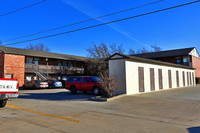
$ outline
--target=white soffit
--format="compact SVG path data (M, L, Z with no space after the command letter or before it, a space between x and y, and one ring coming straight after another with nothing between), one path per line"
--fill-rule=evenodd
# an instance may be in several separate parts
M123 59L124 57L119 55L115 55L110 59Z

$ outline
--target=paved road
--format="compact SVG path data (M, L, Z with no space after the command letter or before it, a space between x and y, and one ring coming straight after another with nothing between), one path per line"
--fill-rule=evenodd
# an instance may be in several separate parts
M200 133L200 86L196 86L192 87L189 87L151 93L138 95L127 96L111 102L98 102L88 101L88 98L94 96L91 94L84 94L72 95L64 89L38 90L21 90L19 98L8 102L8 106L4 109L0 109L0 132L5 133L82 133Z

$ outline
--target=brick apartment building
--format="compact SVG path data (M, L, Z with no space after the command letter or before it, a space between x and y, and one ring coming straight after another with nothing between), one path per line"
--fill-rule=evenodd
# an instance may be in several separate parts
M152 59L160 61L173 63L177 64L184 65L195 68L195 75L197 83L200 83L200 57L198 52L196 48L194 47L190 48L178 49L173 50L169 50L165 51L155 52L140 54L134 54L133 56L141 57L143 58Z
M45 80L49 79L66 80L66 77L70 75L80 75L84 73L84 68L86 57L75 56L71 55L60 54L47 52L36 51L23 49L7 47L0 46L0 78L11 78L18 79L19 81L20 87L22 86L28 82L32 82L34 80L40 79Z

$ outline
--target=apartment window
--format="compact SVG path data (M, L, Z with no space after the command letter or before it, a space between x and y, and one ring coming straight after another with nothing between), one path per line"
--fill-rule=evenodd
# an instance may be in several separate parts
M33 63L33 58L31 57L27 57L26 59L26 63L31 64Z
M34 59L33 63L37 65L39 65L39 58L34 58Z
M182 58L180 57L176 57L176 62L177 64L181 64L182 62Z
M13 79L13 74L5 74L5 78L12 79Z
M71 62L69 62L68 65L69 68L73 67L72 66Z
M63 61L63 66L66 67L67 67L67 61Z
M26 80L27 82L31 82L32 78L31 74L30 76L26 76Z
M183 57L183 62L185 63L190 62L190 58L188 57Z
M176 62L177 64L181 64L181 59L177 59Z
M67 80L67 76L64 76L63 75L62 80Z
M34 80L39 80L38 76L34 76Z
M58 60L58 66L62 66L62 61L60 60Z

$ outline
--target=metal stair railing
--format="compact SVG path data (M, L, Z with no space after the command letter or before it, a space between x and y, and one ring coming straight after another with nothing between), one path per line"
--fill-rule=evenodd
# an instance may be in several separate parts
M33 65L33 69L36 75L40 77L43 81L50 79L50 76L48 74L42 73L39 71L39 65L35 65L37 64Z

